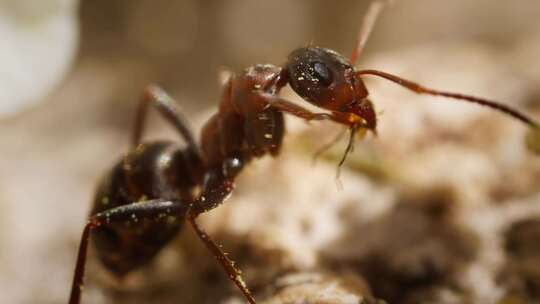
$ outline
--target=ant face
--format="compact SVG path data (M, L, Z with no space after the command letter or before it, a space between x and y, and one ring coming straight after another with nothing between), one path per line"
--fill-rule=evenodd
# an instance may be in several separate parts
M355 75L355 70L349 60L340 54L330 49L315 47L309 47L305 48L300 48L292 52L288 57L287 70L290 85L295 92L307 101L319 107L335 112L349 113L356 116L351 117L351 121L358 121L358 116L364 120L370 129L375 129L375 114L370 102L366 100L368 93L361 79Z

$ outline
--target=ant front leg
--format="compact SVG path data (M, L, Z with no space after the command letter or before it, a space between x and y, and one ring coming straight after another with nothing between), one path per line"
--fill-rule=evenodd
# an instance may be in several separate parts
M156 108L159 112L168 122L174 126L188 144L188 148L195 152L199 156L201 155L192 132L187 121L187 119L175 105L175 101L162 89L155 85L148 85L144 91L143 97L137 110L133 135L132 144L134 147L139 144L145 127L146 117L149 103Z
M354 114L342 112L316 113L295 104L287 100L272 94L266 93L259 93L259 97L263 99L268 105L281 111L308 121L319 120L330 120L349 127L357 126L355 127L364 127L365 124L361 118Z
M189 208L189 204L182 201L175 201L159 199L137 202L131 204L118 207L99 213L90 217L83 231L79 247L75 271L69 300L69 304L79 304L83 285L89 238L91 231L102 226L123 223L129 223L141 220L147 220L156 221L163 220L171 216L181 219L184 218Z
M365 121L360 117L352 113L341 112L321 113L315 113L284 99L274 95L266 93L261 93L259 96L265 100L269 105L284 112L309 121L316 120L330 120L348 127L350 132L348 144L342 158L339 163L337 176L339 176L339 169L345 161L348 154L352 152L353 148L353 142L355 134L362 129L367 129L371 130L376 134L374 129L370 127L369 123ZM329 144L321 148L315 155L316 157L342 137L339 135L336 140L334 140Z
M307 121L318 120L334 120L333 115L328 113L315 113L308 110L289 101L272 94L268 93L260 93L259 97L263 99L268 105L281 111L303 119Z

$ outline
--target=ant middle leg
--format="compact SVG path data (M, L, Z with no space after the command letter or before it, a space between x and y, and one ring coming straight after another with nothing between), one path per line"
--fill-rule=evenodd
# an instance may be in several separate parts
M91 231L102 226L122 223L135 222L141 220L163 220L170 216L179 218L184 218L189 208L189 204L183 201L158 199L143 201L121 206L104 211L90 217L83 231L78 251L77 259L69 301L69 304L80 304L81 292L83 288L85 268L89 238Z
M161 88L155 85L150 85L145 88L142 99L137 110L132 140L132 144L134 147L139 144L145 127L147 110L149 104L155 107L158 111L169 123L173 125L187 143L188 144L188 148L200 156L199 149L192 132L189 126L187 118L185 117L175 104L175 101Z

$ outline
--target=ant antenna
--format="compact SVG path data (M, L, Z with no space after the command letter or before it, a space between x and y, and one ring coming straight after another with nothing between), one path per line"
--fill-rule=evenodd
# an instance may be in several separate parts
M489 107L512 117L522 122L533 129L538 130L540 126L536 121L522 113L507 106L490 100L480 98L462 94L440 91L428 88L416 83L391 74L376 70L362 70L355 73L357 76L364 75L371 75L381 77L400 85L418 94L425 94L450 98L474 103Z
M358 34L357 40L357 44L353 50L350 61L353 67L360 56L372 31L376 21L380 13L389 0L372 0L367 12L364 18Z

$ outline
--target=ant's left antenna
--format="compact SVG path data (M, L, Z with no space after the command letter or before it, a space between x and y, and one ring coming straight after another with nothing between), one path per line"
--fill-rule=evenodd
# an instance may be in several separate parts
M350 61L353 67L360 56L372 31L376 21L380 13L384 7L389 1L387 0L372 0L370 5L361 25L358 35L357 39L357 43L352 53Z

